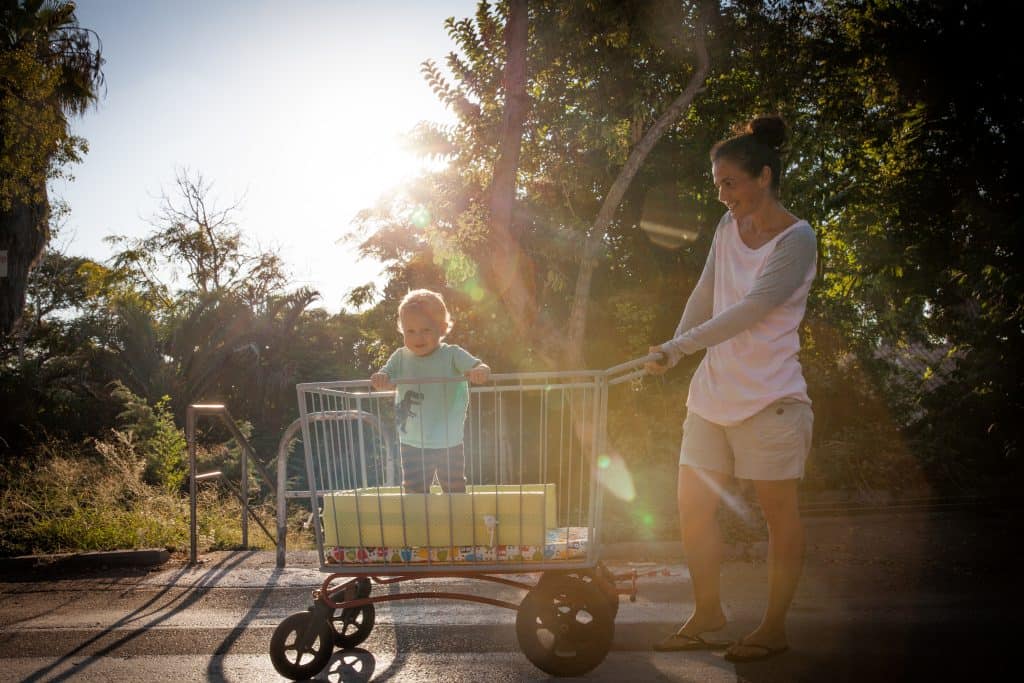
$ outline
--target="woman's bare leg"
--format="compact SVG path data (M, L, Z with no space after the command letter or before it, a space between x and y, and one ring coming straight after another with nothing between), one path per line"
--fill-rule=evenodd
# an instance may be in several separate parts
M797 488L798 480L754 481L754 487L765 515L769 531L769 547L768 556L770 581L768 604L761 623L756 629L743 638L742 642L777 648L787 646L785 620L802 572L804 553L804 529L799 513ZM733 648L742 648L741 644Z
M695 603L693 612L679 632L688 636L696 636L704 632L720 630L727 623L721 604L720 590L721 542L716 515L722 492L730 479L729 475L704 469L681 465L679 469L677 493L682 543L692 582Z

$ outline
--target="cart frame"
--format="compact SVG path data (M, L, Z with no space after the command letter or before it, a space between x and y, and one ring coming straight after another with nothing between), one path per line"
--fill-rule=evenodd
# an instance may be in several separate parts
M589 455L580 452L580 460L589 462L586 522L587 537L586 556L556 560L445 562L432 561L429 551L425 562L333 564L326 561L323 523L318 513L323 496L331 489L321 488L313 452L314 425L341 418L378 427L386 455L394 450L381 415L364 409L360 402L394 397L393 391L373 392L365 380L304 383L297 386L311 508L321 571L329 574L313 593L313 605L306 612L293 615L280 624L271 642L271 658L279 673L295 679L316 675L329 659L333 647L354 647L367 638L374 624L374 604L411 599L463 600L517 610L517 634L523 651L536 666L553 675L580 675L600 664L609 650L620 596L625 595L634 602L637 594L637 572L614 575L600 562L601 474L597 455L607 450L608 387L643 377L645 362L662 362L661 354L652 354L600 371L492 374L489 384L470 388L470 395L494 394L497 401L501 392L592 390L590 432L578 438L590 438ZM445 591L414 591L372 596L372 585L386 585L431 578L469 578L527 591L520 603L477 595ZM310 410L309 394L355 399L355 407L339 410ZM349 445L365 450L363 429L348 434ZM369 482L365 458L350 481ZM451 379L429 378L396 382L400 384L444 383ZM539 574L537 581L513 579L502 574ZM538 631L553 632L555 646L535 637ZM390 483L386 470L395 463L383 458L384 483ZM568 642L575 648L568 656L557 650ZM357 519L361 544L363 527Z

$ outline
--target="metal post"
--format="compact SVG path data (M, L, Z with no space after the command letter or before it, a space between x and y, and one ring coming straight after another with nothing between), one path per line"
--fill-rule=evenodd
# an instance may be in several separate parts
M277 508L276 558L276 567L283 568L286 564L287 507L286 495L287 457L285 441L283 437L278 453L277 468L278 475L276 500Z
M302 420L297 417L286 430L279 443L277 457L277 476L276 480L277 494L277 501L276 567L281 568L286 567L287 508L287 469L288 447L298 431L302 424Z
M196 468L195 421L195 413L191 406L187 409L186 424L186 434L188 447L189 461L190 521L190 564L197 564L197 491Z
M240 477L240 485L242 509L241 514L241 522L242 544L243 548L247 550L249 546L248 540L249 492L248 459L248 447L246 443L238 443L241 450Z

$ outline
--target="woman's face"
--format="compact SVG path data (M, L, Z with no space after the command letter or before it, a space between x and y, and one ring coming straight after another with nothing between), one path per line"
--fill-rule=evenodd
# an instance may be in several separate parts
M763 167L760 175L755 177L750 175L738 164L726 158L714 160L712 166L714 183L718 191L718 200L727 206L734 218L738 219L750 216L772 198L771 185L771 171L767 166Z

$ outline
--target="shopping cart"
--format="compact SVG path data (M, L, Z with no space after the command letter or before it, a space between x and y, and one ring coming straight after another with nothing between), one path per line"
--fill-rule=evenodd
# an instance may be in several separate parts
M464 438L466 493L444 493L435 484L428 493L410 493L401 486L399 438L404 412L418 409L414 400L396 404L394 391L374 391L367 380L299 384L298 389L306 477L321 571L328 573L308 609L288 616L273 632L269 652L276 671L295 680L314 677L328 664L334 648L353 648L364 642L374 628L376 603L412 599L444 599L472 601L515 610L518 645L533 664L550 675L580 675L601 664L611 646L620 594L636 598L636 572L616 576L600 561L601 480L609 462L606 428L609 387L639 378L650 355L602 371L496 374L484 385L470 387ZM526 591L519 603L467 593L417 590L374 594L373 588L428 578L476 579ZM399 381L398 389L406 398L427 384L442 384L442 394L465 389L465 380L428 378Z

